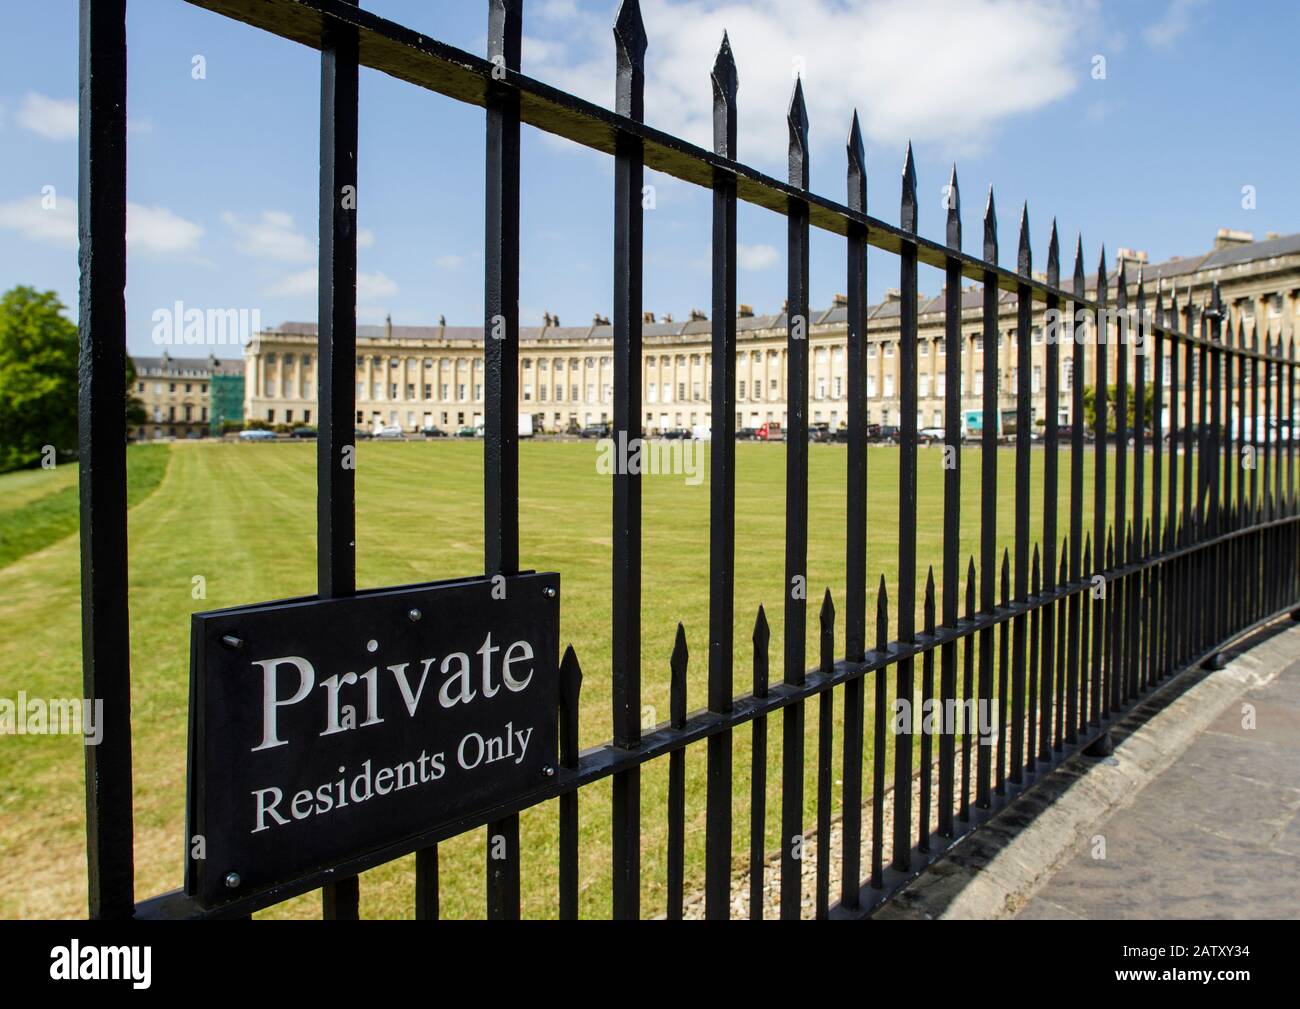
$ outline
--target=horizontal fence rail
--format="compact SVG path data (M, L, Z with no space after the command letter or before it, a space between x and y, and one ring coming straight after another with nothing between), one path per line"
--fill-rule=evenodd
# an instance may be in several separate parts
M560 662L559 765L543 787L524 798L311 873L260 896L205 909L178 891L136 901L133 875L121 370L125 343L125 0L82 0L81 263L83 653L87 696L104 698L112 748L87 748L89 890L92 917L240 917L319 887L325 917L358 917L361 872L415 852L414 915L439 915L439 843L484 825L504 846L486 858L486 914L515 919L521 910L520 812L557 799L559 916L579 916L579 789L611 781L611 909L616 918L686 914L686 751L698 742L707 749L702 914L725 919L743 894L751 916L806 917L860 917L1069 756L1097 742L1157 685L1259 626L1300 608L1300 531L1293 430L1297 364L1291 339L1231 325L1216 285L1203 305L1109 269L1103 252L1090 298L1080 238L1068 289L1061 286L1058 228L1052 223L1044 279L1032 273L1029 208L1020 211L1015 270L1000 266L996 205L989 191L979 257L963 251L957 169L948 187L944 243L921 237L913 150L905 152L897 227L867 214L867 163L856 113L848 130L845 204L809 192L808 110L798 81L789 106L788 180L781 182L739 163L736 63L725 35L711 72L715 139L709 152L644 124L646 33L636 0L623 0L613 27L617 106L611 112L522 75L523 0L488 0L488 58L476 57L339 0L188 0L192 3L321 52L318 534L320 598L355 593L355 483L336 458L352 445L357 214L337 194L356 181L359 68L364 66L486 110L485 332L498 326L504 338L485 340L484 574L519 574L518 353L520 125L527 124L614 157L614 437L641 438L642 184L647 167L712 190L713 334L707 695L692 712L685 628L669 655L670 718L649 731L641 723L641 484L636 472L612 476L611 741L579 752L580 657L569 647ZM735 442L737 201L782 213L788 223L787 353L789 397L781 670L772 680L768 612L760 606L753 626L751 688L735 694ZM808 239L813 226L845 237L849 376L843 609L808 585ZM899 259L901 422L897 515L869 515L865 356L868 246ZM944 271L946 355L942 552L937 569L918 556L918 267ZM1015 296L1016 390L1011 548L998 554L999 309L1004 292ZM957 373L964 352L962 278L980 283L984 381L979 474L963 474ZM1062 354L1073 366L1068 442L1050 408L1039 447L1032 435L1030 350L1043 312L1064 320L1047 347L1047 401L1060 404ZM664 906L642 907L642 821L662 813L668 828ZM734 859L735 733L747 726L752 752L745 863ZM868 589L867 530L883 524L898 538L899 584ZM780 714L780 851L767 851L770 721ZM667 809L642 808L641 768L668 758ZM1095 369L1092 513L1086 513L1085 368ZM980 494L978 556L962 556L959 515L963 495ZM805 755L810 702L816 701L814 817L808 824ZM818 602L816 664L805 655L809 599ZM1031 459L1041 449L1043 495L1036 496ZM1034 503L1042 507L1042 540L1031 540ZM838 750L838 854L833 844ZM1061 482L1069 503L1058 530Z

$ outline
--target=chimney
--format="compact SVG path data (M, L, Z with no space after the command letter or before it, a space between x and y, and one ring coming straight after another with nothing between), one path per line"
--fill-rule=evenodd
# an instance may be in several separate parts
M701 321L707 321L707 315L700 310L692 308L690 312L690 321L694 322Z
M445 314L440 314L439 319L439 324L440 328L445 329L446 327L446 321Z
M643 324L653 324L656 322L655 315L652 311L645 311L643 314Z
M848 303L848 298L846 294L840 294L838 293L833 296L833 307L839 308L840 307L847 307Z
M665 313L662 320L665 323L672 323L673 319L671 313Z
M552 317L548 310L544 310L543 319L543 327L546 328L553 325Z
M593 317L593 326L611 325L608 317L603 316L599 313L595 313Z
M391 314L387 314L385 321L385 335L386 339L391 339L393 334L392 331L392 323Z
M886 304L901 301L901 290L897 288L887 288L884 293L884 303Z
M1279 239L1282 237L1280 232L1274 231L1269 231L1265 233L1265 239L1270 241Z
M754 316L754 310L751 304L738 304L738 318L749 318Z
M1214 245L1214 250L1218 250L1252 243L1254 240L1253 233L1247 231L1225 228L1220 228L1217 233Z
M1118 266L1122 262L1129 264L1142 265L1146 265L1149 259L1147 251L1138 250L1120 247L1117 252L1116 265Z

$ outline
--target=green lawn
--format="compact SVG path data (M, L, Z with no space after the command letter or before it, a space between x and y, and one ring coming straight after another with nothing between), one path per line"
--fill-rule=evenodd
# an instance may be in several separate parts
M131 448L130 577L138 896L178 886L182 871L189 612L312 593L315 587L315 447L310 444L184 444ZM75 696L80 692L79 603L74 470L64 467L51 473L0 476L0 526L11 555L0 561L0 696ZM584 669L581 733L583 746L603 742L610 732L610 482L596 471L595 443L525 442L521 447L521 564L562 573L562 642L573 642ZM361 443L358 453L358 580L365 588L473 574L482 570L482 446L479 442ZM84 914L84 800L80 741L69 737L0 737L0 917ZM690 708L705 699L707 640L708 480L695 487L669 475L644 478L643 698L660 721L668 714L668 660L678 620L684 623L691 652ZM772 677L780 678L784 521L784 451L781 445L737 445L736 685L743 691L750 681L750 633L757 607L765 602L772 625ZM816 611L828 586L838 609L837 651L843 641L846 448L815 444L809 452L809 657L816 661ZM882 572L893 594L897 580L897 448L875 446L869 452L868 567L872 591ZM555 803L532 809L522 816L524 913L530 917L556 914ZM582 791L582 911L594 917L609 914L609 785L602 783ZM667 761L647 766L642 789L644 913L662 910L665 869ZM448 918L483 915L483 830L442 846L442 910ZM920 451L918 585L924 586L925 565L941 563L942 457L938 448ZM412 858L375 869L362 879L362 912L368 916L409 916L413 899ZM687 887L699 883L703 858L703 747L688 752ZM742 868L747 852L749 733L735 736L735 865ZM58 510L62 539L43 549L11 553L9 531L35 525L43 502ZM978 550L979 451L963 455L963 553ZM999 452L999 541L1011 546L1013 452ZM814 825L815 705L809 712L808 825ZM312 894L271 910L274 916L316 916L320 899ZM768 847L776 847L778 776L769 774ZM1034 536L1042 525L1041 451L1034 450ZM780 766L780 732L768 736L773 767ZM195 575L206 580L206 599L192 598ZM70 492L74 508L70 524L59 501ZM1068 452L1061 453L1062 488L1068 485ZM1092 451L1086 461L1090 517ZM1060 528L1069 526L1063 493ZM837 730L835 780L840 776Z

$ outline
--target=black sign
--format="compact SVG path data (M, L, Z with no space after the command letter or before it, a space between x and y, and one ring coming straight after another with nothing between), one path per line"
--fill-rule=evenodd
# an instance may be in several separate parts
M308 598L193 615L189 758L187 893L207 906L254 893L479 813L545 785L557 755L559 576L537 573L370 591L345 599Z

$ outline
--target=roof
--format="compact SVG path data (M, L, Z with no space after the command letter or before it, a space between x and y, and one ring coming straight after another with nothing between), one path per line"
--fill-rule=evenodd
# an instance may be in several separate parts
M154 376L166 376L198 378L210 377L212 375L244 375L244 365L242 357L222 359L210 357L181 357L168 354L164 357L130 355L139 377Z
M1300 232L1184 257L1175 257L1158 264L1140 264L1142 278L1148 283L1288 255L1300 254ZM482 326L382 326L357 326L357 337L417 341L482 342ZM592 340L607 343L613 338L613 327L607 323L588 326L521 327L520 342ZM711 323L706 320L642 323L643 337L672 337L711 332ZM781 313L737 316L736 328L739 333L785 328L787 315ZM848 307L836 305L822 309L809 309L813 325L834 325L847 323ZM868 320L897 319L901 305L896 298L867 306ZM316 323L286 322L268 332L292 335L317 336ZM979 310L983 301L983 289L977 285L962 288L962 311ZM936 295L921 294L918 299L919 314L942 312L944 305L943 293ZM1017 295L1003 290L999 295L999 304L1013 302ZM1118 278L1117 265L1107 274L1112 293ZM1087 291L1096 291L1096 272L1088 274ZM1129 263L1130 284L1137 281L1138 264ZM1063 277L1063 287L1069 290L1070 280Z

